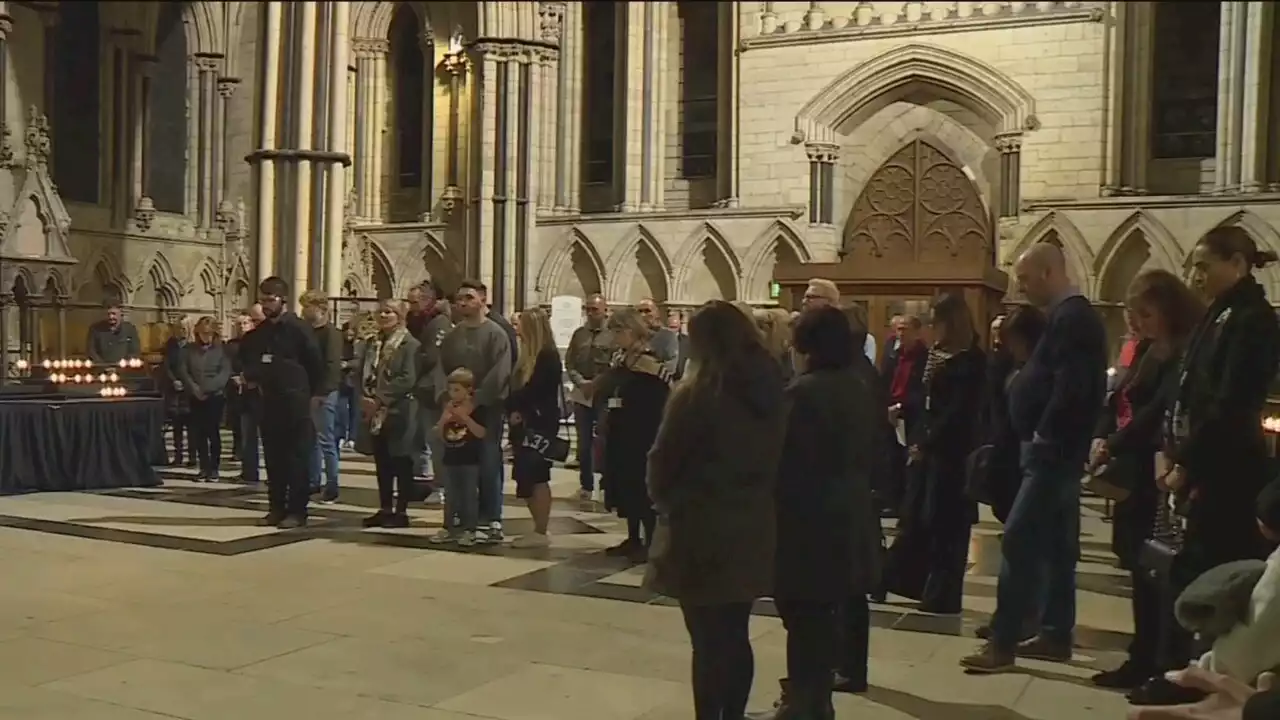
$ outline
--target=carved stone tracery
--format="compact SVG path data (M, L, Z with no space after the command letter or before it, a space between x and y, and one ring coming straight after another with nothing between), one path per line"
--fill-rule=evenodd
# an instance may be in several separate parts
M991 249L991 229L988 214L978 190L965 172L939 148L921 139L910 142L886 161L871 177L855 202L845 236L844 252L861 259L905 264L965 261L988 263Z

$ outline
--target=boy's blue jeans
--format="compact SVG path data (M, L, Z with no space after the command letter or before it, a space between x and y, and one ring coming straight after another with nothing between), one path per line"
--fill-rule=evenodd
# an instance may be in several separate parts
M453 465L447 467L443 478L445 487L444 510L445 528L452 532L473 531L477 529L479 510L479 483L481 472L481 465Z

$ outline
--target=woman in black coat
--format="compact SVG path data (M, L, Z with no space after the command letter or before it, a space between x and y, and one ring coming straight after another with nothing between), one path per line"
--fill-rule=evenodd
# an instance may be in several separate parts
M782 681L783 695L775 711L774 720L832 718L832 668L840 669L842 689L865 690L866 681L865 647L868 629L839 626L869 618L856 618L843 607L851 598L858 598L865 609L867 595L877 583L881 533L879 515L872 497L872 476L887 451L887 416L877 373L863 353L862 346L844 313L834 307L807 311L796 321L793 339L798 373L785 392L791 404L776 489L777 543L774 598L787 630L787 678ZM851 646L861 644L862 659L851 664L846 658Z
M1280 362L1280 324L1262 286L1253 278L1253 271L1278 261L1276 252L1260 250L1247 232L1237 227L1221 227L1208 232L1192 250L1193 283L1212 303L1191 336L1176 387L1165 420L1165 452L1172 468L1161 484L1175 495L1185 525L1182 539L1165 580L1172 595L1204 571L1233 560L1266 557L1266 546L1253 518L1257 495L1275 472L1269 462L1262 422L1266 397ZM1135 704L1153 705L1185 701L1191 693L1157 676L1129 694ZM1189 639L1168 625L1169 663L1183 664L1192 657Z
M596 383L594 398L601 418L597 425L601 450L602 485L606 507L627 521L628 538L620 544L606 550L606 555L625 557L636 563L646 563L656 520L656 515L646 487L647 457L656 437L670 389L670 373L662 361L647 347L652 330L638 312L630 308L614 311L607 324L617 348L611 362L611 366Z
M1045 329L1047 321L1043 313L1032 306L1018 307L1004 317L998 327L995 348L988 364L982 425L984 443L992 446L988 471L988 487L990 491L990 505L995 516L1002 523L1006 520L1021 485L1022 475L1019 465L1020 445L1009 416L1008 405L1008 388L1014 376L1030 357Z
M889 589L896 594L919 600L921 611L938 614L959 614L962 609L963 588L972 526L977 520L977 504L966 493L966 460L977 446L985 375L985 354L977 345L971 315L962 297L946 294L934 304L931 320L935 341L927 360L923 379L926 396L924 413L907 445L911 479L898 536L890 552L895 574Z
M1090 471L1106 468L1100 477L1129 491L1128 496L1116 502L1112 523L1112 547L1122 566L1132 572L1131 595L1134 631L1126 662L1117 669L1095 675L1092 680L1097 686L1119 689L1132 689L1161 669L1158 658L1163 610L1158 589L1139 567L1139 554L1144 543L1151 536L1161 495L1154 481L1156 474L1155 454L1160 450L1162 421L1177 380L1182 356L1191 333L1204 314L1204 306L1177 276L1162 269L1140 273L1128 291L1127 309L1139 339L1133 360L1110 394L1098 424L1091 453Z

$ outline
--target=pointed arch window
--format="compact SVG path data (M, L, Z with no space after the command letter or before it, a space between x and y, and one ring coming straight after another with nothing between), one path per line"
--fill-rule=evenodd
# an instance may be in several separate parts
M678 7L681 33L680 44L681 51L679 109L681 147L679 176L686 178L713 177L716 171L718 126L719 36L719 4L708 2L679 2Z
M424 127L427 119L424 112L427 74L421 45L422 25L416 12L405 2L396 7L390 30L390 49L394 72L394 128L396 147L396 170L399 188L421 188L423 181L424 170L423 163Z
M1221 2L1190 2L1159 2L1155 4L1153 108L1152 131L1152 157L1158 159L1189 159L1215 157L1218 86L1218 57Z
M56 58L53 70L53 122L54 142L53 175L64 200L96 204L100 196L101 120L101 60L99 4L91 2L58 3L59 17L50 41L56 43Z
M147 158L150 195L157 210L172 213L186 212L187 158L189 136L187 112L188 100L188 51L182 15L185 3L162 4L156 30L156 61L151 82L149 124L150 153Z
M615 65L617 61L617 40L618 2L583 2L584 39L583 142L584 181L588 184L607 184L612 181L614 172L615 82Z

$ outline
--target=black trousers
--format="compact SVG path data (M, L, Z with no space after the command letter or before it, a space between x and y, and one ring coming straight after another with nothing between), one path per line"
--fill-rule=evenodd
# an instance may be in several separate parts
M372 439L380 510L399 513L406 512L409 502L414 496L414 458L410 456L396 456L389 452L387 439L380 435L374 435Z
M1163 633L1162 626L1165 615L1161 588L1145 571L1136 570L1131 573L1131 605L1133 617L1134 632L1128 648L1128 662L1137 669L1152 675L1161 670L1179 669L1183 666L1174 660L1174 666L1162 667L1167 664L1160 658ZM1174 643L1181 643L1182 638L1175 638Z
M696 720L738 720L744 716L754 676L754 657L750 643L748 627L752 603L735 603L722 605L694 606L681 603L681 608L692 645L692 680Z
M865 684L868 676L870 625L870 607L866 595L859 595L847 599L837 608L838 635L839 641L835 649L834 668L846 679L856 684Z
M174 457L173 464L177 465L181 465L184 461L186 442L188 432L189 416L186 412L180 415L176 414L170 418L170 426L172 434L174 450Z
M305 517L310 494L309 479L311 454L315 439L314 425L309 415L293 416L282 414L264 416L261 421L260 427L268 484L269 511L273 515L282 516Z
M201 399L192 398L190 402L190 414L188 419L192 451L198 460L199 470L208 473L214 473L219 469L221 457L221 437L220 432L224 408L224 397L220 395L212 395Z
M790 691L798 701L829 700L832 680L832 670L837 667L837 644L843 640L839 633L840 607L836 602L808 600L791 600L776 598L775 603L787 633L787 668Z

